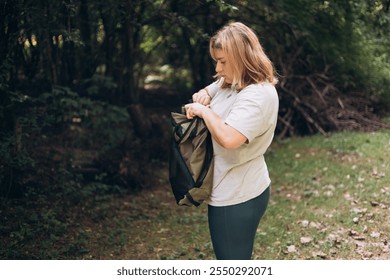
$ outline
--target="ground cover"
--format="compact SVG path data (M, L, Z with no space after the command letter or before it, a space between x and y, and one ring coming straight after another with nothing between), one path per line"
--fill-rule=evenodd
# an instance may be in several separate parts
M390 227L390 130L368 133L348 132L335 134L325 137L320 135L274 141L266 156L272 180L272 194L269 207L258 229L253 259L390 259L389 239ZM1 201L0 259L214 259L207 223L207 208L205 204L198 208L180 207L176 205L168 183L166 163L155 162L155 173L153 184L139 193L128 193L117 188L95 183L80 187L79 192L61 193L49 200L42 194L36 193L22 199Z

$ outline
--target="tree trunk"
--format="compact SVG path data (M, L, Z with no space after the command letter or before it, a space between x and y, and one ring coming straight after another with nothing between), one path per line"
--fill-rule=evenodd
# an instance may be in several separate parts
M135 134L141 138L146 138L151 133L151 126L149 118L145 115L144 108L140 102L140 92L138 88L138 82L136 78L139 73L136 73L135 65L136 59L141 60L138 56L139 54L141 25L135 25L134 22L141 22L143 19L135 17L143 14L144 6L144 2L142 1L135 3L131 0L128 0L125 5L126 13L124 23L125 23L122 42L123 40L123 50L124 72L123 94L128 94L130 104L129 111L134 127Z
M137 58L139 37L139 27L134 25L135 16L135 5L132 5L132 0L127 0L125 7L126 11L125 20L125 28L123 33L124 39L124 47L123 51L124 63L125 63L124 68L124 88L125 94L129 94L129 99L131 104L135 104L139 103L139 97L138 90L136 87L135 75L136 77L135 68L135 59Z
M136 135L143 139L147 138L150 135L151 131L151 125L150 118L145 113L144 106L143 108L142 104L138 103L139 104L130 104L128 111L129 111Z
M81 71L81 79L90 78L94 74L96 66L95 61L93 57L92 50L93 43L91 33L90 23L88 9L88 0L82 0L80 7L80 30L82 42L85 44L81 52L81 59L80 63Z
M115 32L112 19L114 15L109 13L110 6L104 3L99 4L100 15L102 19L104 31L103 51L104 53L104 63L106 67L105 71L105 75L109 77L114 77L113 64L115 45Z
M14 150L16 154L20 153L22 149L22 134L23 130L22 129L22 125L18 119L15 122L14 128L15 142L15 150Z
M11 63L7 63L6 60L12 55L12 50L18 47L17 39L18 29L18 13L16 4L11 1L5 1L7 2L1 3L0 10L0 62L0 83L9 85L15 83L14 79L16 79L17 65L12 65ZM12 69L15 69L13 73Z

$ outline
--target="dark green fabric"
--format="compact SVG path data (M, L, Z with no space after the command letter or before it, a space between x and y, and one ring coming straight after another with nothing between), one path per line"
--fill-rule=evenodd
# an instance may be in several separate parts
M225 206L219 207L208 205L208 213L210 233L215 254L217 259L224 260L249 260L252 256L255 234L261 218L265 212L268 204L270 193L270 187L268 187L262 194L257 197L246 202L230 206Z
M187 119L186 115L173 112L171 114L171 120L173 127L173 135L171 145L169 163L169 178L171 186L177 202L180 205L185 205L189 206L193 205L198 206L209 197L212 189L213 169L213 149L211 136L202 118Z

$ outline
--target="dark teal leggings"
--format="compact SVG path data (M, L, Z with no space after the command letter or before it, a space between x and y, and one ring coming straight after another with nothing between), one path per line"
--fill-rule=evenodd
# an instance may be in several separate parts
M256 231L261 218L265 212L268 204L270 193L270 187L268 187L262 194L248 201L236 205L219 207L208 205L208 214L210 234L216 258L220 260L247 260L251 259Z

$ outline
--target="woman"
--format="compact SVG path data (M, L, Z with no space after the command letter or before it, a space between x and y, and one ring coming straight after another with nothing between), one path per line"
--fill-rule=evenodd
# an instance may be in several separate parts
M207 202L210 233L215 254L217 259L251 259L256 230L267 207L270 193L270 180L266 163L263 156L272 141L277 120L278 110L278 96L274 85L277 83L272 63L265 54L255 33L248 27L242 23L236 22L225 26L211 38L209 48L211 56L216 62L216 81L193 95L193 103L185 105L187 117L192 118L196 116L203 118L213 138L214 156L214 172L212 193Z

